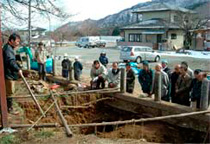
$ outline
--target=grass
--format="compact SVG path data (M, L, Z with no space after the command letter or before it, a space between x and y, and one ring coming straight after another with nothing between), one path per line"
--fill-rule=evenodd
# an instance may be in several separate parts
M50 131L40 131L36 133L33 135L37 138L48 138L54 136L54 133Z
M20 139L13 135L7 135L0 138L0 144L20 144L21 143Z

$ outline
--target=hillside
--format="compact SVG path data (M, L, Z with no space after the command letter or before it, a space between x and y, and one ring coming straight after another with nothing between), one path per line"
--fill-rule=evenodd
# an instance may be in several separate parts
M152 0L151 2L141 3L138 4L130 8L123 10L118 13L111 15L107 16L104 18L97 20L93 20L89 19L84 21L76 22L70 22L58 28L56 31L63 31L71 33L72 36L74 40L74 37L89 35L111 35L114 28L119 27L120 27L131 24L136 22L136 15L131 12L137 10L142 7L149 5L153 3L158 3L162 2L167 3L174 5L176 5L190 9L198 12L200 16L209 16L210 14L210 0Z

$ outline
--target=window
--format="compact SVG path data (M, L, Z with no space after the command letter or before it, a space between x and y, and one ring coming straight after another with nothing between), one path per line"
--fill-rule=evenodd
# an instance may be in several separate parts
M129 34L129 42L142 42L142 34Z
M130 52L132 49L132 47L125 47L121 50L125 52Z
M173 33L171 35L171 39L177 39L177 34Z

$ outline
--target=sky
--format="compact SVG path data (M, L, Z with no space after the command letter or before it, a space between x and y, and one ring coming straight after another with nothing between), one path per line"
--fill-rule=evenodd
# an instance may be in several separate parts
M74 14L77 14L71 19L74 21L84 20L89 18L97 20L111 14L118 13L118 12L127 8L129 8L139 3L145 2L151 0L60 0L64 3L60 5L63 6L67 12Z
M67 19L63 20L53 17L55 16L50 16L50 19L40 15L35 14L37 13L32 13L32 26L35 26L45 28L49 30L53 30L62 25L67 23L71 21L82 21L88 19L90 19L97 20L105 17L119 12L123 10L131 7L139 3L147 2L152 0L56 0L56 5L69 14L74 15ZM28 27L28 23L27 21L21 22L17 22L17 20L13 18L12 18L11 14L10 14L6 12L1 16L4 16L4 19L6 19L11 22L10 26L8 25L6 26L21 29ZM28 9L27 7L23 7L17 6L17 9L23 13L27 18L28 15ZM19 23L16 26L15 23Z
M71 18L65 21L61 21L53 19L52 22L54 27L61 25L70 21L81 21L87 19L92 19L97 20L105 17L112 14L117 13L124 9L129 8L139 3L147 2L152 0L60 0L60 1L59 5L67 12L73 15Z

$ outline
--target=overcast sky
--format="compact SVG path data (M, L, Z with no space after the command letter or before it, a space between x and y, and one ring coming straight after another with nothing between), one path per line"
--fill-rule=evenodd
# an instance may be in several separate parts
M72 17L72 20L76 20L76 21L80 20L84 20L89 18L94 19L96 20L104 17L108 15L116 13L124 9L129 8L139 3L149 1L151 0L60 0L63 1L63 4L61 4L65 9L68 12L73 14L77 14L76 16Z
M52 20L52 23L53 29L58 26L68 22L69 21L79 21L84 20L89 18L92 19L97 20L101 18L103 18L109 15L120 12L120 11L133 6L139 3L150 1L152 0L60 0L61 3L58 4L67 12L75 15L68 20L64 22L65 21ZM46 22L43 26L47 27L48 26Z

